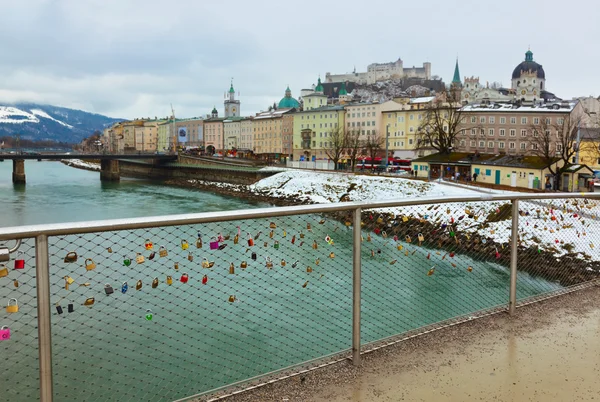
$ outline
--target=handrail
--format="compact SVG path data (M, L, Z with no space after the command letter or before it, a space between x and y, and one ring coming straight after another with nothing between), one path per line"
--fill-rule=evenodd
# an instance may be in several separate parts
M328 213L340 211L349 211L361 208L362 210L441 203L488 201L543 200L589 198L600 199L600 193L592 193L494 194L485 193L480 195L466 196L436 196L395 200L342 202L327 204L318 204L270 208L249 209L233 211L225 211L202 213L169 215L137 218L74 222L57 224L45 224L0 228L0 240L10 240L32 238L41 235L52 236L123 230L144 229L158 226L162 227L250 219L269 217L297 215L317 213Z

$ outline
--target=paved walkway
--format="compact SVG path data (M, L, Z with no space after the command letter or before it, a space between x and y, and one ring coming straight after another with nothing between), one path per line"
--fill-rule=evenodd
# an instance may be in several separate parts
M358 369L346 363L293 378L227 399L226 402L253 401L329 401L335 402L432 401L440 402L479 401L600 401L600 288L595 287L517 309L515 318L499 314L425 335L364 356L363 366Z

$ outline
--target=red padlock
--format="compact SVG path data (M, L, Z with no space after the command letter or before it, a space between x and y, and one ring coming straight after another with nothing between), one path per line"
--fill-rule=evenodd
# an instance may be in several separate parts
M296 240L296 236L294 234L291 241L292 244L294 244Z
M495 251L495 258L498 259L501 257L501 256L497 249Z
M207 275L204 275L202 279L202 284L205 285L207 284L208 280L208 279Z
M248 234L248 246L250 246L250 247L254 245L254 241L250 234Z
M181 282L183 283L187 283L189 279L189 277L187 273L183 273L180 279Z
M25 265L25 262L23 256L24 253L22 251L18 251L17 254L17 256L14 262L14 269L24 269Z
M381 232L381 229L377 228L375 228L374 230L374 234L375 232L378 236Z
M450 252L449 255L449 256L453 258L455 255L455 253L454 252Z

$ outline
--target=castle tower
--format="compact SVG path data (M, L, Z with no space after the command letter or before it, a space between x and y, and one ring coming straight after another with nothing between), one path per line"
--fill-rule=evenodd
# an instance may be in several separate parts
M240 101L235 99L235 91L233 87L233 83L231 81L231 85L229 90L228 97L224 102L225 116L226 118L240 116Z

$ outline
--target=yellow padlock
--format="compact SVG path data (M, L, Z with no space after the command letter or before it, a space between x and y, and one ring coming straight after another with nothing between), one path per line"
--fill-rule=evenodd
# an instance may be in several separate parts
M247 263L246 261L242 261L240 265L240 268L244 269L247 268Z
M404 222L406 222L410 219L406 216L402 216L402 221Z
M96 267L96 265L91 258L87 258L85 261L85 267L87 271L90 271L95 269Z
M19 309L18 307L18 303L16 298L13 298L9 299L6 309L6 312L9 313L17 313Z
M7 277L9 272L7 266L3 264L0 264L0 277Z
M412 241L410 236L408 235L406 235L405 238L407 243L411 243Z
M383 222L383 218L380 216L379 216L376 221L377 223L378 224L384 223Z
M316 241L316 239L313 243L312 248L314 249L318 249L318 245Z
M283 258L281 261L281 266L284 267L286 266L286 262Z
M330 257L331 259L335 258L335 256L334 252L330 252L329 258Z
M172 285L173 281L172 276L167 276L166 282L168 285Z
M95 302L95 298L91 297L93 298L87 298L84 303L85 306L90 306L94 304Z
M277 227L275 222L270 222L269 228L270 227L272 229L276 229L276 227Z
M168 255L168 251L166 250L165 246L160 246L159 251L159 256L162 257L166 257Z
M145 262L145 257L140 253L136 253L136 263L140 264Z
M272 229L269 233L269 237L272 238L273 238L274 234L274 232Z
M234 262L230 263L229 272L229 274L235 274L235 268L233 263Z
M234 244L238 244L239 240L239 235L235 234L237 235L235 235L233 240Z
M189 247L189 245L187 241L185 240L181 240L181 247L183 250L187 250Z

